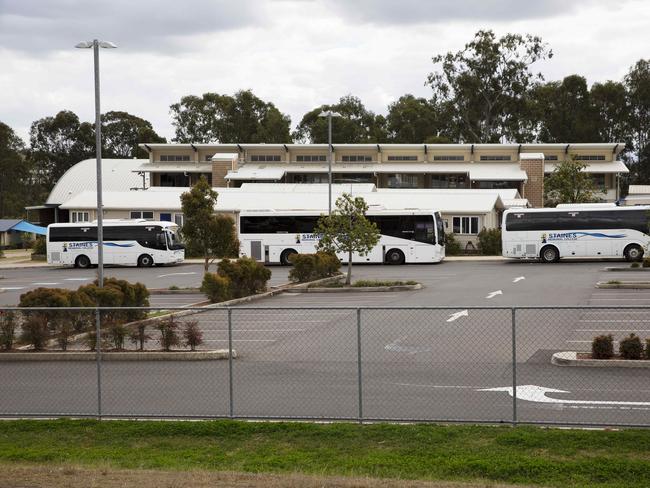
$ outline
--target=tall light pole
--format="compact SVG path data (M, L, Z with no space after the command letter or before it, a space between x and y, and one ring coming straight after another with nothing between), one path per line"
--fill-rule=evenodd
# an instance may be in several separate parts
M98 284L100 288L103 287L104 280L103 237L103 218L102 185L101 135L100 85L99 66L99 48L105 48L112 49L117 47L113 42L95 40L81 42L74 46L77 48L86 49L92 48L94 56L94 72L95 106L96 160L97 211L97 239L98 261Z
M102 185L101 142L101 121L100 98L99 65L99 48L115 48L117 47L113 42L95 40L78 43L75 47L85 49L93 48L94 60L95 109L96 154L96 175L97 197L97 238L98 260L98 287L103 287L104 282L103 263L103 218ZM97 415L100 420L102 416L101 355L101 316L100 311L96 308L96 331L95 342L97 376Z
M322 111L319 115L319 117L327 117L328 121L328 215L331 215L332 209L332 153L333 155L332 146L332 117L341 117L341 114L328 110L326 111Z

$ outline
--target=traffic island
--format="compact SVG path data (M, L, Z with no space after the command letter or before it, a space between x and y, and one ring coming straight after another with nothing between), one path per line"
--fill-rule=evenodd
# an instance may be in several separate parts
M219 350L173 351L109 351L101 353L101 361L191 361L224 360L230 359L228 348ZM27 352L22 351L18 352L8 352L0 353L0 362L52 361L97 361L97 354L93 351L33 351ZM238 357L237 352L233 348L232 353L233 360Z
M612 280L608 281L600 281L596 283L596 288L607 289L650 289L650 281L629 281Z
M558 366L587 367L596 367L600 368L605 367L632 368L650 368L650 360L644 359L633 359L635 360L614 358L615 359L592 359L590 353L586 352L565 351L552 354L551 364Z
M423 288L423 284L410 281L406 282L396 281L384 281L362 280L356 282L351 285L346 285L341 282L343 277L339 277L337 281L329 282L325 287L320 284L312 285L304 287L285 290L290 293L337 293L360 292L384 292L405 291L418 290Z
M636 272L645 272L650 271L650 267L645 268L641 266L637 267L606 267L602 270L612 272L629 272L627 271Z

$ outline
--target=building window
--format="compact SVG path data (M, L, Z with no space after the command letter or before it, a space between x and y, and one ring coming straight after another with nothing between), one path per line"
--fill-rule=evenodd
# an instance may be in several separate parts
M474 184L474 188L483 189L519 189L521 181L510 181L498 180L488 181L482 180L484 181L476 181Z
M346 184L355 183L374 183L374 177L372 173L339 173L333 175L333 182L338 183Z
M190 156L188 155L161 155L160 157L160 161L163 162L167 162L186 161L190 161Z
M511 156L509 155L482 155L484 156L480 156L480 161L511 161Z
M253 162L279 162L282 160L281 159L280 155L251 155L250 157L250 161Z
M372 161L372 157L368 155L346 155L342 156L342 161L345 162L370 162Z
M594 183L594 186L599 190L603 192L607 192L605 174L592 174L591 176Z
M88 222L89 220L89 212L85 211L72 211L70 214L70 222L76 223L77 222Z
M296 161L299 162L314 162L327 161L327 156L323 155L300 155L296 156Z
M556 161L558 160L558 156L556 155L547 155L545 154L544 156L546 161Z
M190 187L190 178L188 174L182 173L160 173L160 187Z
M328 173L308 173L306 174L293 174L293 183L329 183Z
M467 188L467 176L464 174L432 174L431 177L430 188Z
M130 218L133 219L138 219L153 220L153 212L151 211L131 211L130 214Z
M573 159L575 160L582 161L602 161L606 160L604 155L573 155Z
M388 174L388 188L418 188L418 174L409 174L400 173L396 174Z
M182 214L174 214L174 220L175 224L179 226L181 229L184 224L184 214L180 213Z
M418 156L413 155L411 156L389 155L387 158L388 161L418 161Z
M464 156L462 155L434 155L433 160L436 161L464 161Z
M453 217L453 234L469 234L474 235L478 234L479 230L479 217L475 216L465 216L461 217Z

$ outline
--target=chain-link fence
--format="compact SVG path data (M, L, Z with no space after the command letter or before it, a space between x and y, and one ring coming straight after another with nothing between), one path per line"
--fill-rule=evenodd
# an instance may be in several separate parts
M231 308L136 309L6 308L0 312L0 416L50 416L310 419L368 421L438 421L488 423L542 423L571 425L650 426L650 359L601 361L588 365L593 337L612 334L615 355L621 341L633 333L641 339L642 348L650 334L650 308L614 307L376 308L275 308L250 306Z

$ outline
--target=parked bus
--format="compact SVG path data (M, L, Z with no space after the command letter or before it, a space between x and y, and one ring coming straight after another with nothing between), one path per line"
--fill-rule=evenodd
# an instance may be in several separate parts
M540 259L545 262L555 262L564 257L599 258L609 258L622 257L629 261L641 260L650 243L648 220L650 206L618 207L613 204L575 204L573 205L561 205L555 208L541 208L535 209L525 208L509 209L504 212L502 224L502 253L503 257Z
M353 262L398 264L409 263L436 263L442 261L445 255L445 239L443 223L438 212L431 211L411 210L406 211L370 210L365 217L377 224L382 236L378 243L366 257L353 253ZM241 244L241 253L262 262L289 265L289 256L298 253L314 253L320 237L313 232L322 213L314 211L269 211L249 212L240 214L239 223L239 237ZM343 252L337 256L343 261L347 263L348 255Z
M139 220L105 220L103 224L104 264L146 267L183 262L185 253L184 246L178 241L178 226L171 222ZM47 256L48 264L63 265L70 265L80 268L87 268L97 264L97 221L76 223L60 223L48 225L47 234Z

